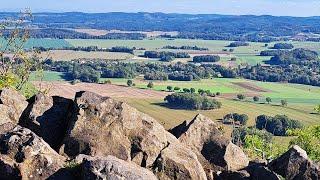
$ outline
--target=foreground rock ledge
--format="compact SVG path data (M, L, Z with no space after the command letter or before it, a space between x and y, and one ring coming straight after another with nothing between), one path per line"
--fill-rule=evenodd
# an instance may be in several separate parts
M292 179L309 179L316 180L320 179L320 171L319 167L308 158L306 151L305 151L298 146L294 146L278 158L273 161L269 164L269 168L287 179L291 180Z
M200 114L193 119L194 120L184 122L171 130L169 131L176 136L181 143L190 148L197 154L198 158L207 172L208 177L212 174L210 171L216 172L220 170L228 170L232 171L241 169L249 165L249 160L240 147L236 146L223 136L218 127L212 120Z
M117 101L108 97L103 97L90 92L78 92L75 99L78 110L72 114L77 115L71 123L72 125L69 129L61 151L71 157L75 157L79 154L84 154L92 156L106 156L111 155L126 161L132 161L140 166L155 170L160 175L172 178L174 173L180 179L207 179L204 171L196 156L191 150L184 146L171 134L164 129L164 127L151 117L122 102Z
M0 179L44 179L48 178L53 175L64 166L65 158L61 156L56 152L45 142L34 133L28 129L18 126L0 137L0 153Z
M21 116L23 112L28 105L28 103L26 100L26 98L16 91L10 88L5 88L1 90L0 91L0 125L6 123L10 122L16 124L18 123Z
M119 180L123 179L144 180L157 180L156 176L150 171L137 165L134 163L125 161L117 158L113 156L101 157L92 157L84 155L80 155L77 157L77 161L82 163L81 164L82 173L81 177L83 180L100 179L110 179Z

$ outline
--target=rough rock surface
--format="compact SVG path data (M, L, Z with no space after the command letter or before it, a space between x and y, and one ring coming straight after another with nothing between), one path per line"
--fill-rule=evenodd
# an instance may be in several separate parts
M184 122L171 130L169 131L173 134L178 138L181 143L190 148L197 154L198 158L207 171L211 168L209 166L207 169L208 163L212 165L215 171L222 170L230 170L230 171L242 169L248 165L249 161L247 157L241 149L241 148L235 145L222 135L217 126L212 120L200 114L193 119L193 120Z
M251 178L249 173L247 171L243 170L239 171L225 171L218 175L220 176L216 177L215 178L215 179L220 180L261 180L259 179L253 179Z
M136 110L125 103L117 101L107 97L102 97L96 94L89 92L81 92L77 94L75 101L79 109L78 115L69 130L65 139L64 144L61 150L69 156L73 157L79 154L86 154L92 156L106 156L111 155L123 160L132 161L143 167L152 168L159 158L159 154L165 154L166 163L165 166L169 169L175 167L174 171L186 172L192 179L200 179L205 178L205 174L196 157L192 151L181 145L179 141L174 136L168 132L155 120L149 116ZM178 164L178 163L188 161L188 164ZM164 171L162 174L168 173L168 171Z
M161 179L176 179L180 180L193 179L201 180L206 179L206 175L199 161L194 161L198 157L192 151L186 148L178 142L169 145L168 147L163 150L154 165L154 169L157 175Z
M269 164L269 168L275 172L279 174L289 180L294 179L309 179L316 180L320 179L320 170L318 166L309 159L306 152L298 146L294 146L278 158L274 160Z
M25 109L27 107L28 103L25 98L25 97L16 91L9 88L5 88L1 90L0 91L0 125L5 123L12 122L16 125L19 121L20 117Z
M1 172L0 175L0 179L45 179L55 174L59 169L63 168L65 158L56 153L50 146L35 134L28 129L18 126L5 134L1 135L0 140L0 168Z
M280 180L280 179L277 174L273 172L269 169L268 168L265 163L252 163L247 167L244 169L250 174L250 178L254 180Z
M29 104L27 108L24 112L19 124L24 127L28 128L44 139L53 149L58 149L61 144L66 133L70 118L69 115L72 109L74 104L72 100L59 97L52 97L44 94L40 93L32 97Z
M129 179L136 180L157 180L156 176L149 170L141 167L132 162L128 162L117 158L113 156L100 157L81 156L81 166L82 172L81 179L87 180L96 179L101 179L110 180L108 179L117 180Z

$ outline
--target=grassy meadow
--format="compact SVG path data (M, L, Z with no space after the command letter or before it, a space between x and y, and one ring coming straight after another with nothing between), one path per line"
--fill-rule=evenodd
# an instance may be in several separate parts
M261 82L242 79L214 78L205 80L188 82L174 81L153 81L154 85L153 90L160 91L166 91L167 86L170 86L184 88L191 88L209 90L212 92L219 92L222 94L216 98L222 102L222 108L217 110L201 111L194 111L171 109L163 106L163 99L144 99L132 97L123 98L121 99L145 113L150 115L161 122L167 129L171 128L185 120L193 118L196 114L201 113L208 116L214 120L219 121L227 114L232 112L237 113L243 113L249 115L249 125L253 125L257 116L263 114L270 115L285 114L291 118L299 120L306 125L320 124L320 116L314 113L313 108L318 104L320 104L320 87L316 87L296 84L281 83ZM63 81L64 74L56 72L44 72L44 81ZM149 81L145 81L140 77L133 80L136 85L134 88L146 89ZM111 78L107 79L103 79L100 81L110 80L112 84L126 86L127 79L115 78ZM245 83L257 89L261 88L263 91L256 91L253 89L240 86L236 83ZM242 101L236 100L236 95L241 93L247 96L246 100ZM287 100L288 106L284 107L280 106L280 101L283 99ZM260 102L253 102L252 97L253 95L260 96ZM265 97L271 97L272 101L269 105L265 101ZM231 127L226 126L226 132L231 133Z
M248 114L249 118L248 125L253 125L257 116L263 114L270 115L285 114L291 118L299 120L306 125L320 124L320 116L314 113L313 108L320 103L320 87L316 87L304 85L281 83L261 82L241 79L216 78L189 82L175 81L153 81L155 91L166 91L167 86L186 88L191 88L209 90L212 92L219 92L223 95L217 97L223 104L222 108L217 110L203 111L193 111L170 109L163 105L163 99L144 99L132 97L128 97L122 99L141 111L146 113L158 120L168 129L180 123L185 120L193 118L198 113L202 113L207 116L218 122L227 114L232 112ZM34 47L38 43L46 42L48 46L98 46L102 48L108 48L116 46L124 46L142 48L149 50L157 50L162 51L162 47L167 45L178 46L188 45L209 48L209 53L222 55L220 63L227 66L231 64L233 65L248 64L254 65L270 59L270 57L263 57L259 56L260 51L266 50L274 44L269 43L267 48L264 43L250 43L250 46L233 48L233 52L229 52L230 48L226 47L231 41L189 40L180 39L174 40L159 39L151 40L147 39L143 40L98 40L78 39L56 40L50 44L49 39L44 40L35 40L31 43ZM135 56L123 57L129 54L121 53L98 54L78 52L69 54L55 51L52 55L55 59L64 60L69 60L77 58L93 58L110 59L123 58L127 62L150 62L151 60L138 57L144 51L135 51ZM290 42L297 48L306 48L320 52L320 43L310 42ZM53 72L44 72L44 81L66 81L63 73ZM136 86L132 88L146 89L149 81L145 81L141 76L133 80ZM126 86L127 79L105 79L101 78L102 83L107 80L111 80L112 84ZM235 100L237 94L245 94L247 98L243 101ZM280 100L287 100L289 106L285 107L280 106ZM260 96L260 101L256 103L252 101L252 96ZM265 101L265 97L270 97L272 101L269 105ZM231 127L225 125L226 133L231 133ZM191 56L206 52L198 52L190 51ZM187 62L191 60L192 59L179 59L175 61ZM232 57L236 57L238 61L234 62L229 61ZM34 74L32 79L37 80ZM240 85L245 83L248 87ZM227 52L222 50L227 48Z

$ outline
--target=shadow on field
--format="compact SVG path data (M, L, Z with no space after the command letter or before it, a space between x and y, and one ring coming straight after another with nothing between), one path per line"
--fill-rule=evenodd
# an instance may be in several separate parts
M179 106L171 106L164 102L161 103L152 103L150 104L155 105L163 107L170 109L179 110L194 111L196 110L185 109L185 107Z
M61 73L63 74L59 75L61 78L67 81L72 81L73 79L72 75L69 73Z

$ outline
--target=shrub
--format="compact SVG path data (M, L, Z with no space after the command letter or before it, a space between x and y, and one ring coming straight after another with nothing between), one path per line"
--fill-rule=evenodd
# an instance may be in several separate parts
M281 100L281 104L283 107L288 105L288 104L287 100Z
M272 100L269 96L268 98L267 96L266 101L269 105L270 103L271 101L272 103Z
M154 86L153 82L149 82L147 86L147 87L151 89L151 88L155 87Z
M104 81L104 84L112 84L111 80L107 79L109 80Z
M246 125L249 118L248 115L244 114L232 113L225 115L223 119L223 123L228 124L235 122L239 122L242 125Z
M244 94L238 94L237 97L239 100L244 100L246 98Z
M167 89L170 93L173 89L173 87L171 86L167 86Z
M127 83L127 84L130 88L133 84L133 81L132 80L128 80Z
M320 126L318 125L316 126L311 126L303 129L299 129L289 132L288 136L289 135L296 136L290 143L292 145L297 145L299 146L306 151L308 155L311 159L316 161L320 161Z
M253 99L254 102L258 102L259 101L259 97L258 96L254 96Z

